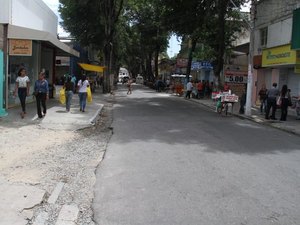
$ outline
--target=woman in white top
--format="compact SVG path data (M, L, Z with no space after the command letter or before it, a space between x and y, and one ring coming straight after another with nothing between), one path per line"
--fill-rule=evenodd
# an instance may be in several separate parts
M88 80L87 80L85 75L82 75L82 77L80 81L79 79L78 85L77 85L79 89L78 94L79 92L79 97L80 111L85 112L86 103L87 95L87 87L89 87L89 83Z
M15 96L18 94L20 101L22 109L22 111L20 114L23 119L26 113L25 105L26 101L26 97L29 96L30 83L30 79L29 78L26 74L26 72L25 68L21 68L18 72L18 76L16 80L14 95Z

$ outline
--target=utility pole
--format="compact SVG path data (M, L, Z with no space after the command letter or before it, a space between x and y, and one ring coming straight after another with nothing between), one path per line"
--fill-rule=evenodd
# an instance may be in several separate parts
M248 76L247 87L246 104L245 115L250 116L251 116L252 100L253 79L253 63L254 43L254 24L255 14L256 0L252 0L251 2L250 15L250 22L249 26L250 36L249 50L248 59Z
M247 23L249 31L250 37L249 47L248 60L248 74L247 85L246 102L245 115L250 116L251 116L252 98L253 78L253 62L254 42L254 24L255 14L256 0L252 0L251 2L250 15L250 24L246 19L245 22ZM236 4L231 0L231 3L237 8Z

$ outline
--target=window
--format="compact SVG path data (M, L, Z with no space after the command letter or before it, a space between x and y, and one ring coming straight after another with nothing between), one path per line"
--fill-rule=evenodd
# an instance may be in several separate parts
M263 47L267 45L268 31L267 27L260 29L260 45Z

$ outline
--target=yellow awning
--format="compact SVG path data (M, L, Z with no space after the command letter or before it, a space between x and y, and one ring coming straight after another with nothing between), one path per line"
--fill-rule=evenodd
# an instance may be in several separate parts
M87 71L99 72L103 72L105 68L106 67L95 65L82 63L78 63L82 69L86 70Z

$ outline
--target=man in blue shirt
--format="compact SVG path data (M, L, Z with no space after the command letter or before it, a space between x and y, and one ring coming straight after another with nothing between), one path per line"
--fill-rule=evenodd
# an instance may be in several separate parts
M265 118L266 119L271 119L276 120L275 115L277 106L276 103L276 99L279 95L280 93L278 89L277 88L277 83L273 83L272 87L271 89L267 91L267 107L266 111ZM269 117L270 110L272 107L272 113L270 118Z
M45 73L40 71L38 80L35 81L34 90L35 95L36 99L37 107L37 113L39 118L44 118L42 117L46 115L47 108L46 110L46 101L49 97L49 87L48 82L45 78ZM41 108L41 104L43 109L43 115L42 113Z

